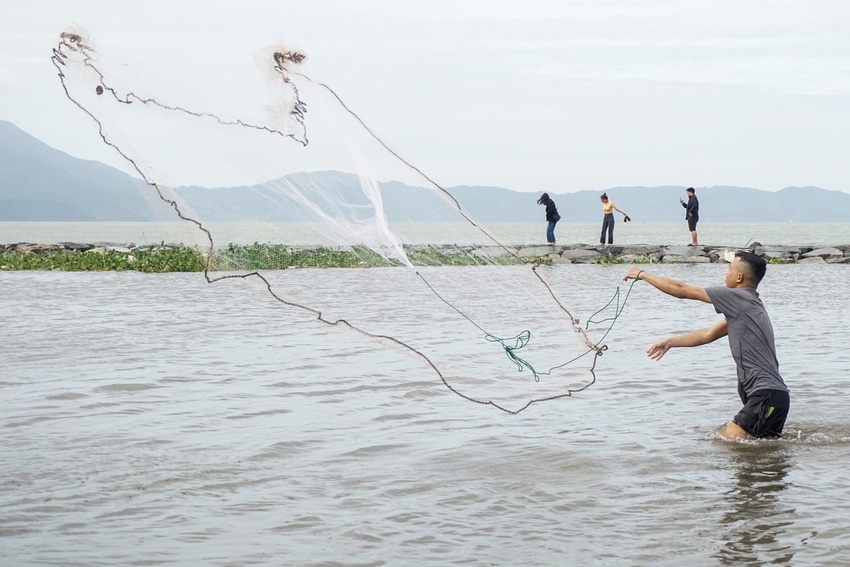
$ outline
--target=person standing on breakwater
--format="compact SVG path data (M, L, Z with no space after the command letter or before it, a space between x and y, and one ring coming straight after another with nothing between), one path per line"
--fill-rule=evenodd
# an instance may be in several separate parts
M613 211L616 210L624 215L624 222L629 222L631 219L626 213L618 208L613 202L608 199L607 193L603 193L600 197L604 214L603 221L602 230L600 238L600 245L604 247L607 232L607 245L609 246L613 245L613 238L615 219L614 221Z
M561 218L557 210L555 202L549 197L548 193L543 193L537 203L545 206L545 210L547 225L547 244L553 247L556 243L554 231L557 223Z
M686 210L686 218L691 236L692 242L688 246L699 246L696 227L699 220L699 201L695 195L695 191L693 187L689 187L686 191L688 198L687 203L680 198L680 203Z
M645 281L661 291L676 298L697 300L713 304L715 311L724 315L724 319L712 326L657 341L647 349L647 355L654 360L660 360L670 348L701 346L727 335L732 356L737 368L737 389L743 406L731 421L720 427L717 432L725 439L736 440L751 438L781 437L790 405L789 391L779 372L773 327L757 291L758 286L766 272L766 261L750 251L738 251L730 264L725 277L725 286L702 288L652 274L633 266L624 278Z

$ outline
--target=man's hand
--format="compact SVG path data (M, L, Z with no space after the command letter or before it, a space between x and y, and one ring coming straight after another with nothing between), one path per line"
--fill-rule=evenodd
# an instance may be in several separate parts
M647 356L656 361L661 359L666 353L670 348L669 339L664 339L651 345L647 350Z
M623 279L624 281L628 281L630 279L638 279L638 274L641 272L645 272L645 270L641 270L638 266L633 266Z

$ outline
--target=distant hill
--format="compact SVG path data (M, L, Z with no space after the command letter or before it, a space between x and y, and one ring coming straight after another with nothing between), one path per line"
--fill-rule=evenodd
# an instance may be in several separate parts
M12 123L0 120L0 221L125 221L154 220L155 216L150 209L149 189L144 182L99 162L78 159L50 147L19 129Z
M173 213L155 197L151 189L142 181L99 162L78 159L50 147L24 132L11 123L0 120L0 221L147 221L173 217ZM789 187L774 193L750 188L718 186L697 189L703 222L850 222L850 194L816 187ZM217 188L181 187L176 189L198 215L206 220L249 219L274 221L304 220L304 212L295 203L286 203L287 207L268 207L269 200L282 200L271 188L275 180L265 186ZM542 207L536 204L539 193L520 192L498 187L458 186L447 189L473 218L483 222L537 222L544 218ZM606 190L611 200L638 222L675 222L684 220L684 211L677 199L685 197L683 187L663 186L659 187L617 187ZM381 184L385 210L389 219L408 218L412 210L418 220L435 220L452 207L448 202L442 204L443 210L433 210L428 190L389 180ZM325 195L325 206L332 206L335 198L360 199L358 178L348 173L329 171L289 175L286 181L315 196ZM581 191L572 193L550 193L564 221L583 222L601 219L600 191Z

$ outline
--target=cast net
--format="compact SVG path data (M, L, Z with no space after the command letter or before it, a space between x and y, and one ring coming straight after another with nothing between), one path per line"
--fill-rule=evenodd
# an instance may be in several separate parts
M303 310L324 324L346 326L368 338L401 351L433 370L447 388L463 398L516 414L536 402L567 397L590 386L610 323L588 328L572 313L570 276L547 264L545 251L527 256L502 241L469 214L456 197L385 142L331 87L311 77L305 53L293 45L272 45L254 56L266 85L239 84L233 87L246 95L238 99L195 91L189 79L165 84L150 92L128 65L96 48L86 31L74 25L61 33L52 58L67 97L91 119L104 143L112 148L146 184L155 211L185 228L178 238L203 254L206 282L237 281L256 285L286 308ZM344 268L296 270L288 268L303 266L340 266Z

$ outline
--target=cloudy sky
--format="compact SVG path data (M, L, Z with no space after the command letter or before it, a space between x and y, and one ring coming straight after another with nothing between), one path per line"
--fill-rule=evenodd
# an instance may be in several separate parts
M639 185L736 185L769 190L810 185L850 192L850 2L843 0L460 0L270 0L105 2L40 0L36 2L6 2L0 22L0 116L59 150L126 168L100 141L90 121L64 97L49 55L59 33L71 23L85 27L101 47L143 75L190 92L195 89L219 94L224 104L265 88L253 61L254 53L283 38L308 53L311 76L333 87L381 137L442 185L494 185L522 191L569 191Z

